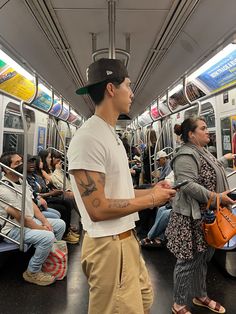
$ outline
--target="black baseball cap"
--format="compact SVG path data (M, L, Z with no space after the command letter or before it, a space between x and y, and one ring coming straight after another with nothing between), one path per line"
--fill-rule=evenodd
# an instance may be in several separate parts
M128 73L126 68L122 61L117 59L112 59L102 58L97 61L93 62L95 63L90 64L86 71L87 81L87 85L78 89L76 93L80 95L87 94L88 92L88 88L93 85L95 85L99 83L101 83L109 79L128 77Z
M34 161L37 159L36 156L33 156L29 154L27 154L27 162Z

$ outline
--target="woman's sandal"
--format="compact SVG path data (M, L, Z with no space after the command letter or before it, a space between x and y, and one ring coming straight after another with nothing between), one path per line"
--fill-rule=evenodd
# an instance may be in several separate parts
M175 309L173 305L172 309L172 313L175 314L184 314L188 313L191 314L191 313L188 307L186 306L185 306L178 310Z
M156 238L152 240L148 238L145 238L140 241L140 245L143 247L150 247L148 248L161 247L162 245L161 239L160 241L158 238Z
M220 314L226 313L226 311L224 307L217 302L213 300L212 300L208 297L205 298L203 302L201 299L200 299L196 297L192 300L193 302L193 304L198 306L205 307L212 311L216 313L222 313ZM211 301L215 302L215 306L213 307L210 306L210 302L213 302Z

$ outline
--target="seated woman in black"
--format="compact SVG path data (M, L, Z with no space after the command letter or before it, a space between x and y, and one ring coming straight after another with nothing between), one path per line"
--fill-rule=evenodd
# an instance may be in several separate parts
M74 244L79 242L79 235L70 230L71 212L72 208L70 202L64 199L63 192L62 190L59 190L52 187L51 188L47 185L45 180L42 175L42 169L43 165L42 161L40 157L37 157L35 164L35 183L32 187L35 191L47 201L48 206L55 209L59 211L61 215L61 219L65 221L66 227L65 234L63 238L68 243Z

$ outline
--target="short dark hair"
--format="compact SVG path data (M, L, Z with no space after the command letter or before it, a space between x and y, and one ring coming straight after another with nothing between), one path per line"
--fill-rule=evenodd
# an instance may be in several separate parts
M1 163L6 165L6 166L10 167L12 162L12 156L17 155L21 156L21 154L17 152L7 151L9 152L5 152L1 155L0 160ZM2 166L2 171L4 171L4 169Z
M100 83L93 85L88 88L88 93L95 104L96 105L98 105L103 101L107 84L110 83L114 84L117 88L118 88L121 83L125 80L125 77L121 77L123 78L116 78L104 81Z
M197 127L197 121L199 121L200 120L205 122L205 119L202 117L197 117L192 117L185 119L181 125L180 124L176 124L174 127L174 133L180 136L181 134L181 138L186 144L189 140L189 134L187 133L191 132L189 131L194 132Z

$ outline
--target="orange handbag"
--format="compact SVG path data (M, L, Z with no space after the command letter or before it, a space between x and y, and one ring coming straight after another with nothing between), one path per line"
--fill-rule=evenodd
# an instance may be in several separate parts
M203 222L203 231L205 238L206 242L211 246L216 248L220 248L224 246L235 234L236 236L236 216L226 207L221 207L220 202L220 196L221 195L217 194L217 207L218 208L214 209L215 219L213 223L209 223ZM212 201L214 193L212 193L209 200L207 205L206 210L208 210Z

